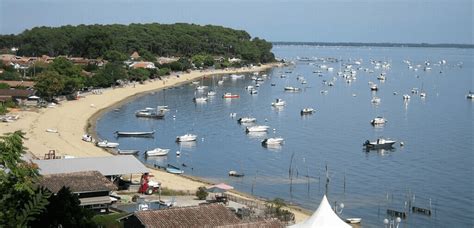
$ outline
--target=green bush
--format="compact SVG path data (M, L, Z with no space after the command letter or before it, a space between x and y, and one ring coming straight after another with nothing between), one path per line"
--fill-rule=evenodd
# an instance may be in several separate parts
M203 200L206 199L207 195L208 197L208 192L207 192L205 187L199 187L197 191L196 190L196 195L199 200Z

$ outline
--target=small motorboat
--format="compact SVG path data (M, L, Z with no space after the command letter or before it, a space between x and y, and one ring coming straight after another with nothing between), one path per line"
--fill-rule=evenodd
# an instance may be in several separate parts
M202 103L207 102L208 98L206 97L196 97L198 98L193 98L193 101L197 103Z
M216 92L211 90L212 91L208 91L207 96L215 96L217 93Z
M348 218L344 221L346 221L346 223L353 224L357 224L361 223L361 220L363 219L359 218Z
M379 117L377 117L373 119L372 119L370 123L373 125L382 125L386 123L388 121L383 117L377 116Z
M279 137L275 138L268 138L261 141L263 142L261 142L263 146L272 145L279 145L283 144L284 140L283 138Z
M374 96L371 100L371 103L378 104L382 101L381 100L379 97Z
M421 98L425 98L426 96L426 92L420 92L420 96Z
M239 118L237 121L240 123L249 123L256 122L256 118L252 117L241 117L243 118Z
M124 150L118 149L117 152L118 154L123 155L135 155L139 153L139 150L134 150L130 149L128 150Z
M240 96L238 94L226 93L223 95L223 98L230 99L235 98L239 98Z
M396 141L383 138L379 138L375 141L372 141L366 140L363 146L365 146L367 150L372 149L388 149L392 148Z
M239 79L244 78L244 75L241 75L234 74L230 75L230 78L233 79Z
M377 84L372 84L370 87L371 91L378 91L378 87Z
M254 86L250 85L246 87L246 90L253 90L254 88Z
M473 100L474 98L474 93L470 91L469 92L466 97L468 99L469 99Z
M285 89L283 90L288 91L290 91L294 92L295 91L300 91L300 88L296 87L288 86L283 88Z
M218 85L222 85L224 82L224 80L220 80L216 83L218 83Z
M257 125L255 126L247 127L246 130L246 132L264 132L268 131L269 127L270 126L261 125Z
M164 118L165 114L165 110L159 109L159 107L157 107L157 109L150 108L146 108L141 110L138 110L135 114L136 117L149 118L161 119ZM158 112L155 111L158 110Z
M197 90L201 91L207 89L208 87L209 86L200 85L202 86L197 86L196 89Z
M82 136L82 140L86 142L92 142L92 140L93 140L91 135L87 134L86 134Z
M407 94L404 94L403 96L403 100L410 100L411 97Z
M177 142L187 142L196 141L197 137L197 135L191 134L184 134L186 135L178 136L176 139Z
M53 128L49 128L45 130L46 132L53 133L58 133L58 130Z
M301 116L302 115L312 114L316 111L312 108L303 108L300 112Z
M228 175L234 177L244 177L244 173L239 173L236 171L233 170L229 171Z
M272 102L272 106L283 106L287 103L281 99L278 98L274 101L276 102Z
M118 137L153 137L155 131L150 131L136 132L120 131L116 131L115 134L117 134Z
M377 79L381 81L384 81L386 79L385 75L382 74L378 76Z
M177 167L172 165L168 164L166 170L168 173L177 174L183 174L184 172L184 171Z
M119 143L113 142L109 142L106 140L98 142L97 141L97 146L103 148L115 148L119 146Z
M255 95L253 94L258 94L258 90L254 89L252 89L251 91L250 89L250 94Z
M148 156L165 156L169 153L170 149L169 149L156 148L152 150L148 150L144 153Z

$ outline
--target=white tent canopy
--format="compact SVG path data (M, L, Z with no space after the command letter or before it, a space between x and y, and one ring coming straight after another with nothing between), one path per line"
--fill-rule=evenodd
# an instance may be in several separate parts
M342 220L339 217L332 209L327 199L326 195L324 195L322 200L318 208L311 217L304 221L300 223L295 224L288 227L295 228L351 228L351 226L347 224Z

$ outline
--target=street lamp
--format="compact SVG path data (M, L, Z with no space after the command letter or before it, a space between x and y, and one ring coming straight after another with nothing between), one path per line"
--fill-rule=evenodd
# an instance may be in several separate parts
M334 211L339 215L341 215L345 205L343 204L345 203L339 203L341 204L337 205L337 201L335 201Z
M395 219L389 219L385 218L383 221L385 225L386 228L398 228L400 223L401 223L401 219L402 218L398 217Z

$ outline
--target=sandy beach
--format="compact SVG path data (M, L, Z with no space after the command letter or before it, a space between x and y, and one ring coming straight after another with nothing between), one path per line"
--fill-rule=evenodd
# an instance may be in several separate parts
M167 77L163 80L159 80L149 81L143 84L138 84L121 88L110 89L106 89L100 94L90 94L73 101L65 101L53 108L45 108L34 111L19 111L12 114L20 114L20 119L14 122L8 123L0 123L0 134L21 130L26 133L24 144L29 152L36 157L41 159L50 150L55 150L56 154L62 156L67 155L77 157L110 156L114 155L96 146L92 143L80 140L87 131L88 127L91 134L96 135L91 131L98 117L105 111L114 106L140 95L146 94L147 92L177 85L181 83L186 83L208 75L253 72L262 71L277 66L277 64L269 64L257 67L249 68L242 68L230 70L194 71L188 73L180 74L178 78L174 75ZM190 178L171 174L157 170L150 170L155 179L161 182L163 186L170 189L193 192L200 186L206 183L195 178ZM307 217L307 214L294 210L298 221ZM58 133L54 133L46 132L46 129L57 129ZM239 194L237 191L233 194Z

